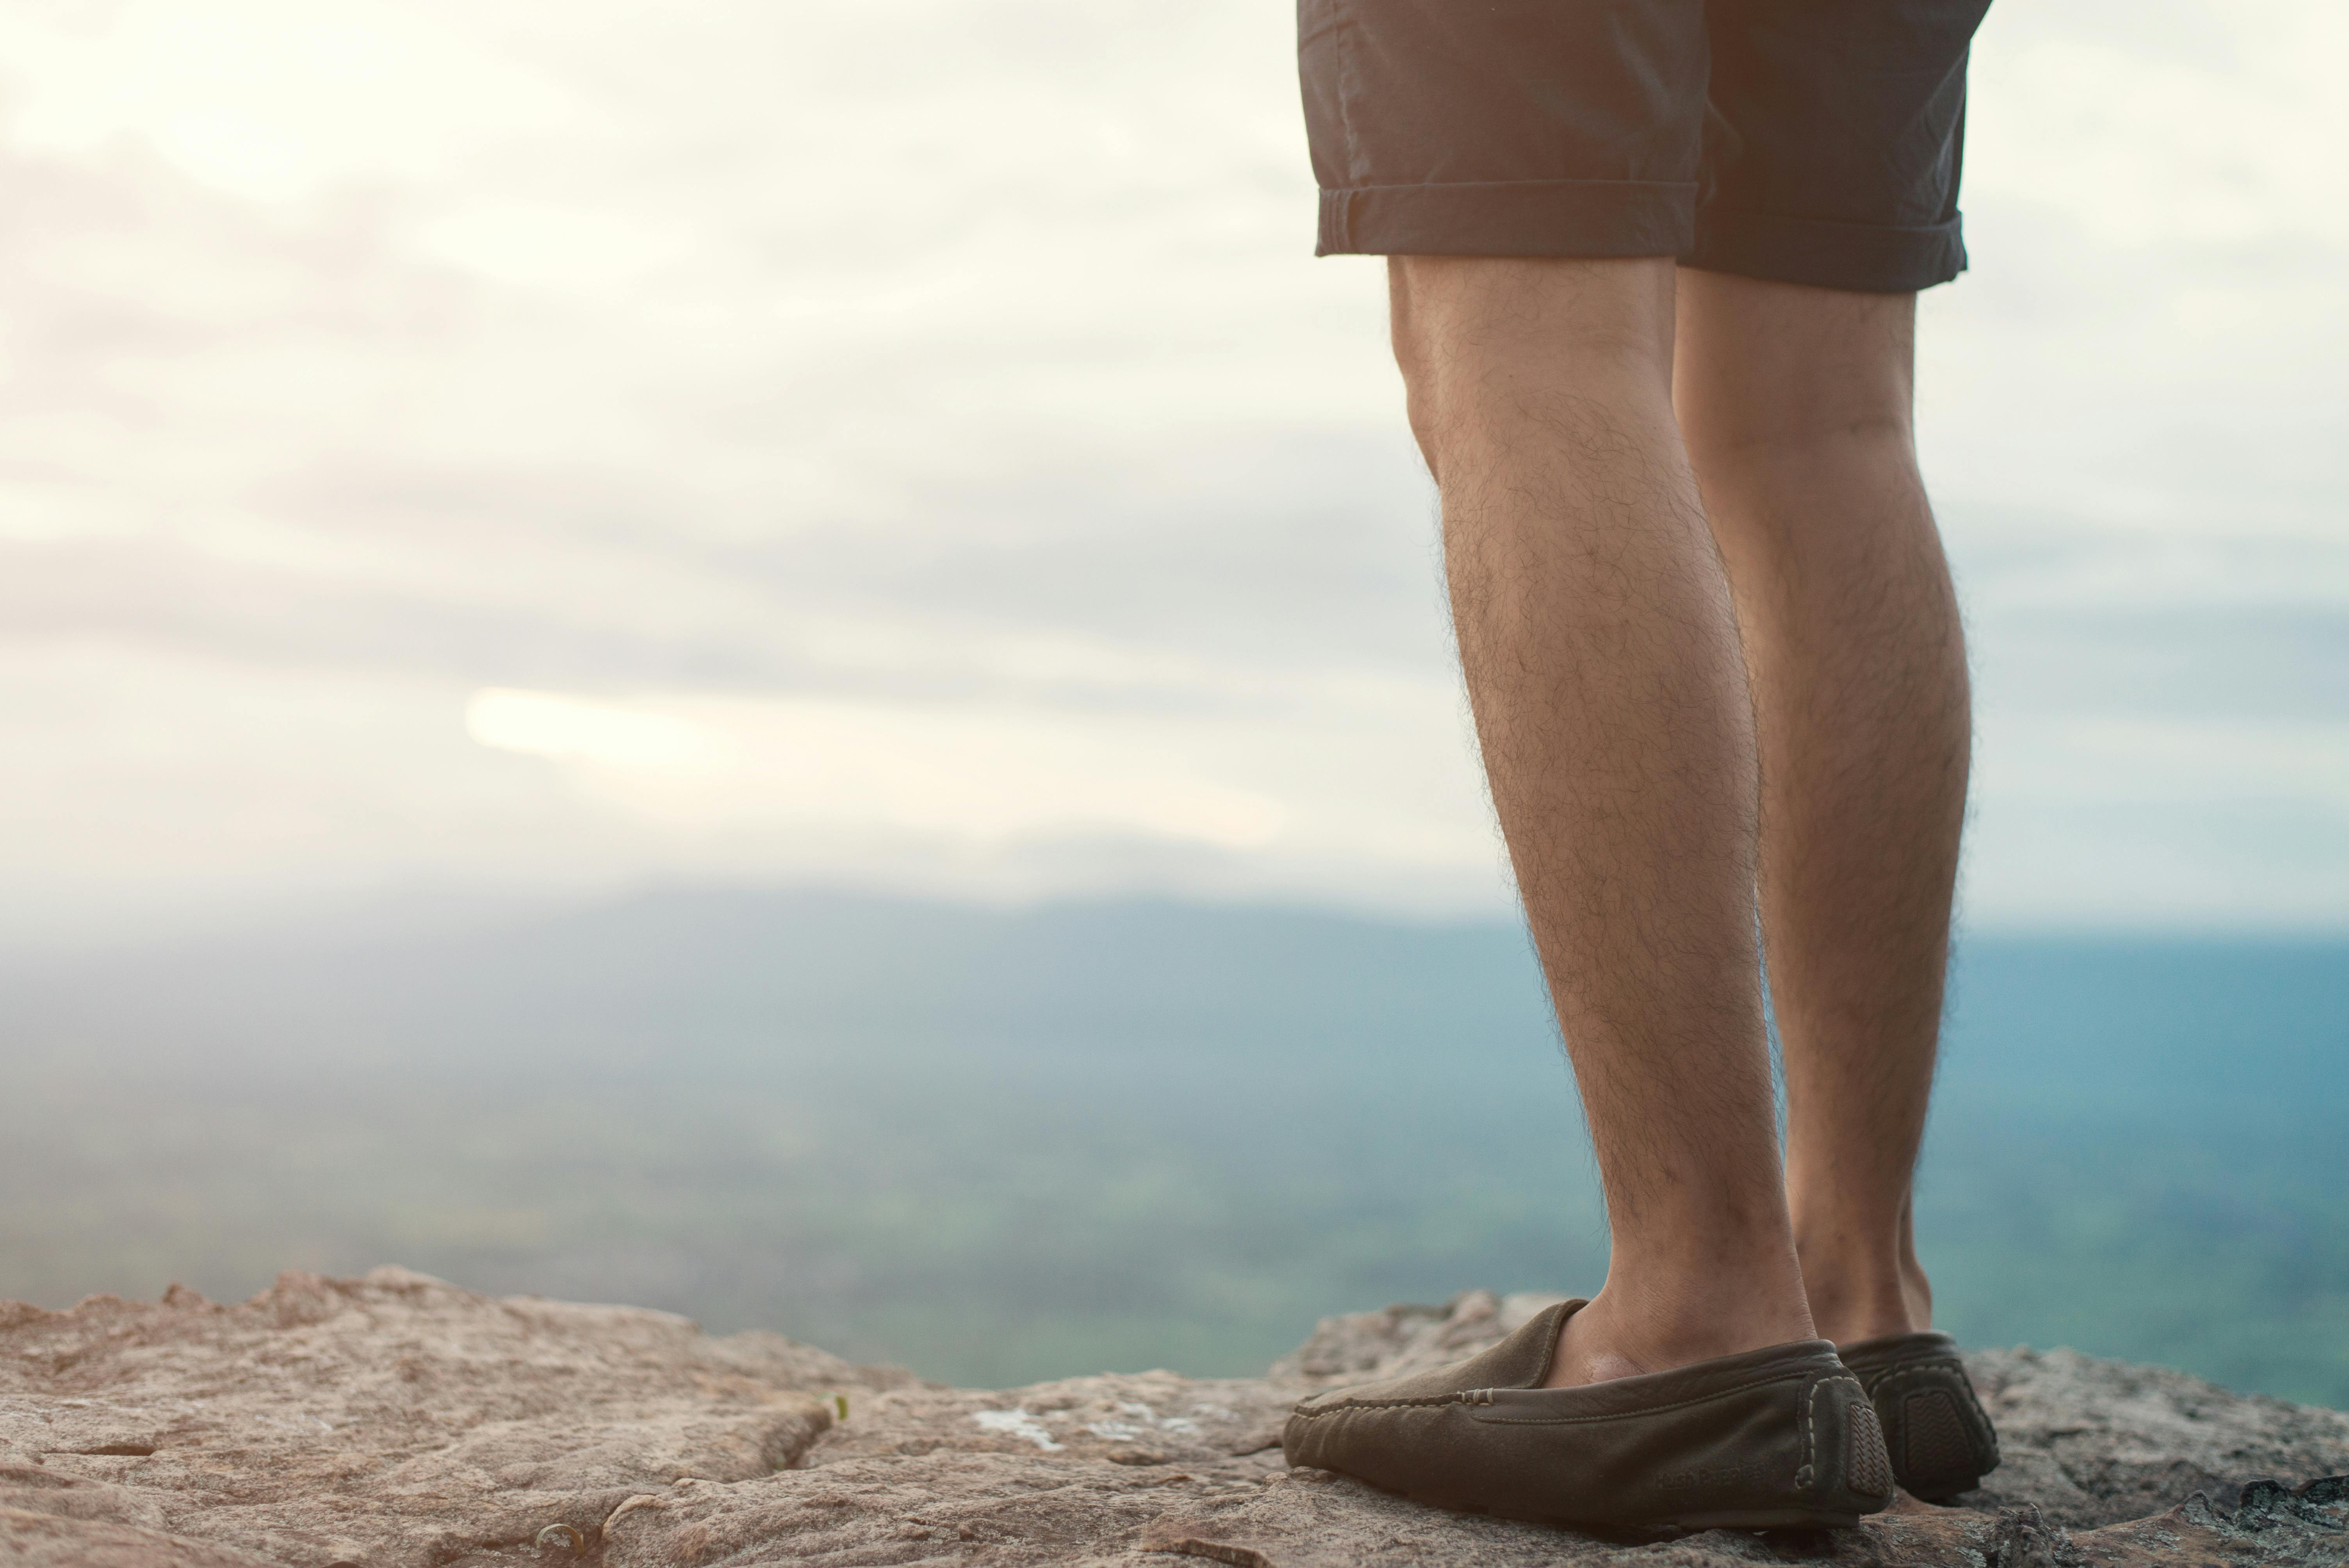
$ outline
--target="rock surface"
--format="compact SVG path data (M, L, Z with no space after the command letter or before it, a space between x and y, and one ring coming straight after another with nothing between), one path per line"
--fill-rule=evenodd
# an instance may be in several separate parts
M1715 1531L1667 1542L1618 1540L1423 1509L1325 1472L1287 1470L1277 1441L1286 1407L1309 1390L1451 1361L1487 1345L1552 1298L1466 1293L1446 1305L1330 1318L1264 1379L1198 1380L1163 1372L1074 1378L999 1393L950 1389L756 1333L713 1339L678 1316L635 1309L484 1297L406 1271L383 1268L354 1281L293 1274L243 1305L218 1306L177 1287L155 1305L97 1297L65 1314L0 1304L0 1563L99 1568L424 1568L424 1564L1078 1563L1171 1568L1185 1558L1247 1565L1608 1563L1609 1568L1696 1568L1816 1560L1847 1568L2095 1568L2121 1564L2349 1565L2349 1481L2319 1479L2349 1471L2349 1416L2230 1393L2186 1376L2058 1352L1986 1351L1970 1362L2002 1437L2006 1464L1959 1509L1906 1503L1852 1532L1772 1534Z

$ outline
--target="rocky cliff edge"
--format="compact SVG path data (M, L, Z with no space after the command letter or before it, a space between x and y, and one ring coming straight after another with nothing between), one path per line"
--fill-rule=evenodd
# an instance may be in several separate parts
M2006 1461L1984 1489L1949 1509L1908 1502L1847 1532L1707 1532L1668 1542L1621 1540L1427 1510L1326 1472L1287 1469L1277 1439L1285 1408L1307 1391L1454 1360L1492 1342L1552 1298L1469 1291L1445 1304L1334 1317L1261 1379L1193 1379L1164 1372L1078 1377L999 1392L951 1389L759 1333L714 1339L681 1317L639 1309L487 1296L388 1267L348 1281L291 1273L248 1303L221 1306L177 1286L153 1305L97 1296L65 1313L0 1303L0 1563L85 1568L417 1568L493 1564L1175 1564L1184 1557L1257 1568L1446 1564L1679 1568L1806 1562L1856 1568L2095 1568L2130 1563L2278 1568L2349 1563L2349 1415L2231 1393L2189 1376L2058 1351L1982 1351L1968 1362L1999 1429Z

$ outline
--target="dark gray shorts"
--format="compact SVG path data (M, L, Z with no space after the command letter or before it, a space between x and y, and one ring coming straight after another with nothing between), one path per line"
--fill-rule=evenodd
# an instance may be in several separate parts
M1870 292L1909 292L1950 280L1966 266L1958 206L1968 46L1990 0L1299 0L1301 73L1310 149L1321 192L1318 253L1431 253L1591 257L1672 255L1687 265L1773 280Z

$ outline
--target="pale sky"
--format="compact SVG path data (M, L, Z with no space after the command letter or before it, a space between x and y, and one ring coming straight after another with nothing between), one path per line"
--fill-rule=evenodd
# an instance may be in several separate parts
M1375 261L1318 261L1286 0L907 0L677 6L616 0L19 0L0 11L0 542L1 934L117 929L253 904L428 889L577 891L679 877L824 883L989 898L1162 891L1414 913L1501 913L1509 899L1445 641L1428 489L1403 432ZM1967 597L1978 669L1982 759L1965 902L1975 925L2349 925L2348 358L2349 15L2320 0L2000 0L1978 45L1964 204L1976 271L1927 300L1921 440Z

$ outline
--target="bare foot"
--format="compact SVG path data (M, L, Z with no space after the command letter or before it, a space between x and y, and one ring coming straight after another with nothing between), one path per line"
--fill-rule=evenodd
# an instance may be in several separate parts
M1604 1292L1601 1296L1570 1315L1561 1326L1558 1346L1544 1387L1572 1387L1640 1375L1651 1369L1629 1357L1609 1343L1604 1324L1593 1319L1604 1304Z
M1612 1279L1598 1296L1566 1319L1545 1387L1574 1387L1660 1371L1738 1353L1816 1337L1810 1319L1799 1297L1785 1290L1736 1290L1729 1280L1706 1281L1702 1300L1680 1292L1670 1301L1644 1302L1642 1292L1620 1287ZM1643 1303L1627 1310L1625 1301Z

